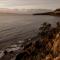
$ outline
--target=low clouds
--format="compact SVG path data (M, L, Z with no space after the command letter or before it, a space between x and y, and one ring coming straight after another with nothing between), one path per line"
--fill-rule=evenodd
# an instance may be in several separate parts
M47 8L51 9L58 8L60 7L60 0L0 0L0 7L10 7L23 6L30 6L35 7L36 6L40 6L40 8Z

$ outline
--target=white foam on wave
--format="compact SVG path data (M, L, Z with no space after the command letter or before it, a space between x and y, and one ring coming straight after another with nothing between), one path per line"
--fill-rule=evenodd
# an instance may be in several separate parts
M20 47L15 47L11 48L9 48L5 49L9 52L10 51L15 51L20 49Z
M0 58L5 54L3 52L5 51L0 51Z

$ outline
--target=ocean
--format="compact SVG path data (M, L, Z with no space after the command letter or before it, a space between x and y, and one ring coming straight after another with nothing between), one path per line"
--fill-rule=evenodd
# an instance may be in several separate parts
M35 15L37 16L31 15L15 15L9 14L11 15L5 14L7 15L0 15L0 49L5 49L13 44L17 44L19 41L23 41L24 39L24 41L29 38L31 38L37 35L39 31L39 27L44 23L42 22L47 22L52 24L52 26L56 26L56 22L58 22L59 21L60 23L60 17L55 16L43 15Z

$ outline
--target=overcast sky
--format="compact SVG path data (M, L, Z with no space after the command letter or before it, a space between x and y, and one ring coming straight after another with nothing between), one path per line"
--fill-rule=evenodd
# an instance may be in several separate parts
M16 8L20 9L25 8L36 8L49 9L53 9L60 8L60 0L0 0L0 8Z

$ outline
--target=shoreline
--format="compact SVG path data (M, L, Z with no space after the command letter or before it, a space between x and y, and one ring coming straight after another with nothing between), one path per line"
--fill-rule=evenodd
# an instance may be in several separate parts
M43 23L43 27L40 27L40 29L39 30L43 28L42 32L39 32L39 34L37 34L37 36L33 37L34 38L26 39L26 41L22 43L22 50L19 49L15 51L14 53L16 53L16 57L17 57L17 55L19 55L19 54L26 52L28 55L31 54L32 55L32 52L37 53L38 55L41 55L39 53L41 53L42 54L43 53L43 55L42 56L43 56L43 58L42 57L40 57L42 59L48 56L47 55L49 55L49 53L52 55L52 53L49 51L49 49L51 50L51 48L53 48L53 46L55 42L53 41L56 40L57 38L60 37L60 30L58 30L58 28L60 28L60 23L58 22L58 26L56 28L53 28L51 29L51 27L49 27L51 25L46 23ZM48 26L47 28L50 29L47 31L50 32L48 35L45 35L46 34L46 30L45 29L46 29L46 26ZM53 49L53 54L54 54L54 49ZM51 46L48 45L48 44L51 44ZM50 34L53 34L50 36ZM31 52L29 51L31 49ZM42 34L43 32L44 34ZM42 50L40 51L40 49ZM47 48L48 50L46 50ZM26 56L26 58L28 57ZM45 56L46 53L46 56ZM56 31L54 32L54 31ZM53 32L51 33L51 32ZM52 37L50 38L50 37ZM53 45L52 44L53 43ZM38 51L36 52L36 51ZM35 56L35 54L34 55ZM31 56L30 57L31 58ZM13 58L15 58L13 57ZM22 59L24 59L22 58ZM26 59L26 60L28 60ZM46 24L47 24L47 25ZM45 26L46 25L46 26ZM44 28L45 28L45 29ZM57 30L56 29L57 29ZM38 43L38 44L37 43ZM37 45L36 44L37 44ZM38 46L38 47L37 47ZM35 52L34 52L35 51ZM45 52L44 52L45 51ZM49 52L48 51L49 51ZM48 52L48 53L47 53ZM23 55L24 56L24 55ZM33 58L33 57L32 57ZM38 60L39 60L39 59Z

